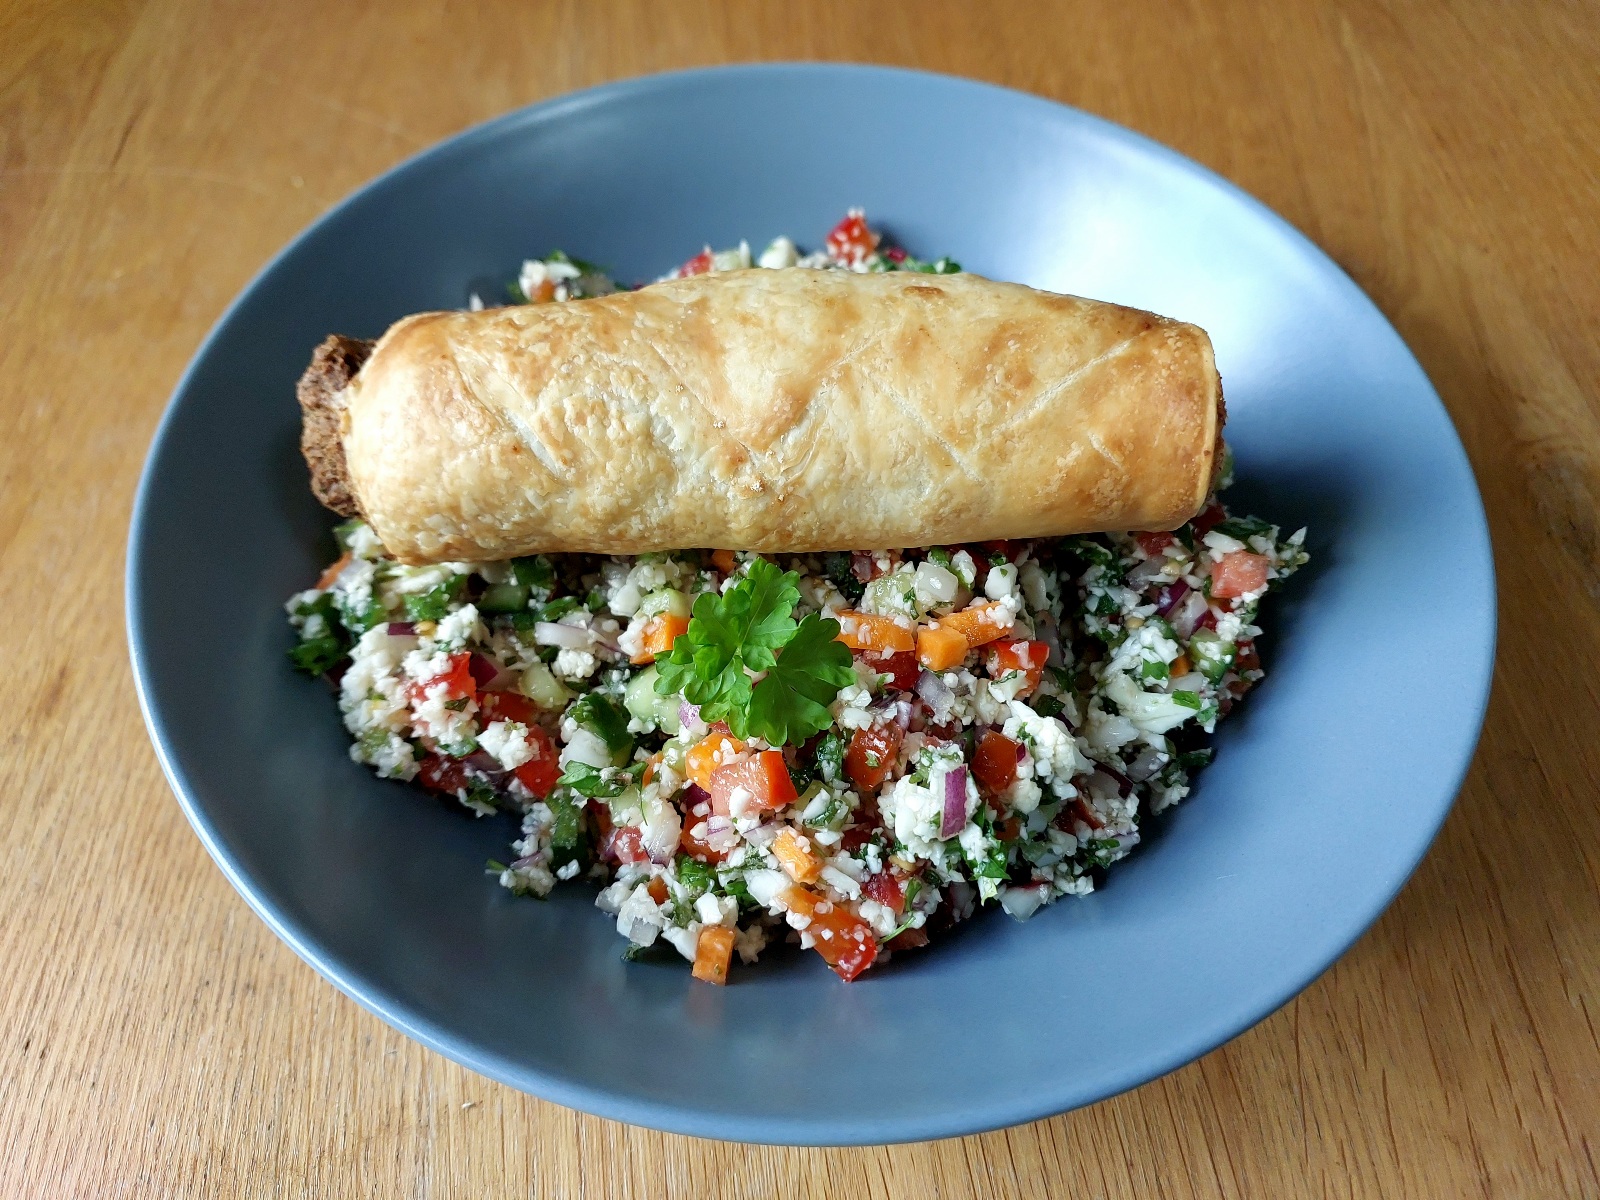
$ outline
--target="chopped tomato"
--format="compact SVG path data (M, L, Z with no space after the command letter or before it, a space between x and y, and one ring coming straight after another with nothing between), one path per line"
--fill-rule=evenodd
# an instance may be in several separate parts
M824 865L822 859L812 850L809 840L786 826L778 834L771 844L772 850L784 870L796 883L805 884L813 883L819 878Z
M829 255L839 262L852 266L859 264L875 252L880 240L879 236L868 227L863 210L852 208L826 237L826 248Z
M707 790L711 793L713 812L730 816L732 799L736 790L742 789L749 794L748 807L769 810L779 809L797 799L797 793L781 752L770 750L755 753L749 757L716 768L711 774Z
M904 262L908 256L906 251L902 248L898 247L891 247L883 252L884 257L897 265Z
M910 928L904 930L886 944L888 949L894 952L898 952L923 947L929 944L929 936L924 928Z
M531 728L537 723L540 713L538 706L531 700L517 692L488 692L480 697L480 720L486 725L496 720L515 721Z
M1146 556L1153 558L1161 556L1164 550L1174 542L1174 536L1169 532L1134 532L1133 536Z
M1265 556L1241 550L1227 553L1211 567L1211 596L1219 598L1235 598L1260 589L1266 585L1270 560Z
M1196 622L1195 626L1196 630L1205 629L1215 630L1217 625L1217 619L1216 614L1209 606Z
M320 577L316 585L317 590L326 590L333 586L344 569L352 560L352 553L347 550L336 561L327 567Z
M1074 801L1073 808L1079 819L1092 828L1096 830L1104 828L1104 821L1100 819L1093 809L1083 797L1079 796Z
M680 849L690 857L705 863L715 864L724 860L729 852L715 849L695 834L695 829L705 826L705 818L689 814L683 818L680 840Z
M642 833L637 827L629 826L616 827L605 840L602 851L602 857L610 861L621 863L646 862L649 857L643 846Z
M868 877L861 887L864 895L892 910L898 916L903 912L905 897L904 886L898 877L889 871L882 871Z
M913 689L920 674L921 667L916 654L909 650L886 654L869 652L863 655L862 662L869 669L890 677L887 686L903 691L909 691Z
M541 800L547 798L562 774L562 769L559 764L559 753L549 735L537 725L528 725L527 739L534 750L533 758L514 769L514 775L528 790Z
M724 926L703 926L697 939L695 956L691 972L694 978L717 985L726 985L735 939L734 931Z
M784 903L789 909L811 919L805 930L815 940L814 948L837 974L847 982L855 979L874 962L877 954L877 941L869 924L842 906L826 901L816 893L795 885L784 894Z
M645 626L641 642L641 651L631 656L631 662L636 665L649 663L670 651L676 639L687 632L689 621L674 614L665 613L652 618Z
M994 643L987 660L990 677L997 680L1014 671L1022 671L1026 678L1026 686L1018 695L1025 695L1037 689L1042 680L1044 667L1050 650L1044 642L1015 639L1005 639Z
M1261 664L1258 651L1253 640L1246 640L1238 643L1234 669L1240 672L1260 670Z
M976 648L1005 636L1013 623L1006 619L1008 613L1004 606L995 601L983 601L972 604L967 608L939 618L939 627L960 633L971 647Z
M992 793L998 794L1011 786L1016 778L1018 755L1021 743L994 730L986 730L979 739L974 753L972 766L973 774L978 783Z
M677 269L676 276L681 278L709 273L712 269L714 259L708 246L706 249L683 264Z
M916 634L914 630L889 618L848 610L842 610L836 615L841 628L838 639L854 650L887 651L893 653L915 650Z
M971 648L965 637L956 629L943 627L942 622L940 626L924 626L917 631L917 654L919 663L931 671L937 672L953 669L961 664Z
M1225 511L1219 503L1214 501L1189 523L1195 531L1197 539L1202 538L1215 526L1223 521L1227 515Z
M441 683L445 684L446 695L449 700L470 699L476 698L477 686L470 668L471 654L465 650L449 655L449 664L445 673L409 685L408 693L413 702L418 702L426 698L427 693Z
M1014 816L1006 816L995 823L995 836L998 841L1007 843L1017 840L1021 832L1021 822Z
M430 753L424 756L419 766L418 780L426 790L445 795L453 795L469 785L464 764L458 760Z
M688 750L685 759L685 772L689 780L709 792L714 770L732 761L746 750L746 744L726 732L725 730L714 730Z
M855 732L847 749L844 764L846 774L857 787L865 791L877 790L893 770L903 736L899 725L879 723Z
M711 552L711 560L714 566L725 574L731 574L737 567L734 551L726 549L716 549Z

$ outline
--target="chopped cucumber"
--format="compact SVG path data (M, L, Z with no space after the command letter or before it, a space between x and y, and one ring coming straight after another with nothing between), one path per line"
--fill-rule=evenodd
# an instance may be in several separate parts
M556 678L544 662L534 662L523 670L519 683L519 691L542 708L554 712L562 712L574 694Z
M627 686L622 703L632 716L651 729L658 729L670 736L676 736L680 730L679 701L677 695L663 696L657 695L654 689L658 671L653 665L633 677Z
M528 586L516 583L501 583L489 586L485 589L476 606L481 613L513 613L526 609L528 600Z

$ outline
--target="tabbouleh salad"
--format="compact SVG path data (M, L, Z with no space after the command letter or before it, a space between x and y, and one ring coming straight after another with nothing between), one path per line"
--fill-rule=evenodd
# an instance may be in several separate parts
M414 782L480 816L512 812L521 832L490 872L513 893L544 898L559 881L592 880L632 954L665 942L691 962L696 978L725 983L733 957L750 964L775 940L815 950L845 981L994 902L1018 920L1065 895L1081 895L1140 842L1140 822L1185 798L1217 724L1263 674L1255 645L1262 596L1306 561L1302 538L1256 518L1231 516L1217 499L1178 531L787 556L695 550L625 557L566 555L407 567L390 560L370 527L355 519L335 530L344 554L286 607L299 636L293 663L334 682L354 758L386 778ZM696 255L668 277L757 266L948 273L961 269L947 258L925 263L887 245L854 209L809 256L781 237L754 258L748 246ZM562 302L618 289L601 269L559 253L525 263L511 296L518 303Z

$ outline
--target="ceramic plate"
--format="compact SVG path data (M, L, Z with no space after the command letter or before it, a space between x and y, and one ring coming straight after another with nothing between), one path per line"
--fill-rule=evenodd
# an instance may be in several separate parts
M163 767L204 844L252 907L315 969L386 1021L469 1068L559 1103L624 1121L710 1137L790 1143L886 1142L971 1133L1083 1106L1176 1068L1261 1020L1323 972L1389 903L1429 846L1469 765L1487 696L1495 628L1492 562L1481 502L1459 440L1423 371L1376 307L1324 254L1272 212L1195 163L1112 124L1033 97L956 79L865 67L806 65L704 70L613 84L513 113L426 151L347 199L288 246L226 311L180 383L149 454L128 550L128 626L140 698ZM463 306L471 290L499 289L523 260L558 246L645 281L699 249L786 234L814 246L846 207L858 205L915 255L950 255L980 274L1148 308L1207 328L1225 381L1239 480L1229 502L1291 528L1308 525L1312 564L1267 603L1266 681L1224 725L1195 792L1091 898L1063 901L1023 925L992 913L942 943L844 986L815 955L777 955L720 989L693 982L684 964L632 964L588 886L562 888L546 903L512 897L482 871L505 850L509 823L473 820L352 763L329 690L290 671L283 601L334 556L330 517L313 501L299 452L294 380L328 331L372 337L410 311Z

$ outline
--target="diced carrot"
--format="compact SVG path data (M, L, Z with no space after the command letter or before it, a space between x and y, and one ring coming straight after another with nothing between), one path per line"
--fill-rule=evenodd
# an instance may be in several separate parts
M886 651L890 653L913 650L916 646L916 634L914 630L889 618L843 609L836 615L841 627L838 639L854 650Z
M822 861L810 848L809 840L795 833L793 829L785 826L771 844L773 852L788 875L797 883L808 884L815 882L820 876L823 865Z
M855 786L864 792L871 792L880 787L893 769L903 738L903 732L898 724L874 724L855 732L847 749L844 762L845 773Z
M731 574L736 568L736 560L733 551L725 549L712 550L711 561L715 567L726 574Z
M539 283L528 297L529 301L535 303L541 303L548 302L554 299L555 291L555 284L553 280L546 278Z
M783 893L783 903L791 911L810 919L805 929L814 939L814 948L843 980L852 981L872 964L877 954L877 941L870 925L844 906L825 901L818 893L797 885Z
M1046 643L1016 639L1004 639L994 643L988 657L988 666L990 677L999 680L1012 671L1022 671L1026 677L1026 687L1018 695L1025 695L1037 689L1042 680L1044 667L1049 653Z
M1225 554L1211 569L1211 595L1216 598L1234 598L1256 591L1265 586L1268 580L1269 559L1265 556L1241 550Z
M688 631L689 620L668 612L652 618L646 625L643 632L640 652L631 656L631 662L636 665L649 663L670 651L676 639Z
M712 732L688 750L685 759L685 773L690 781L709 791L713 772L745 751L746 745L741 741L724 732Z
M1012 785L1016 777L1020 743L992 729L985 731L979 739L973 755L973 774L979 784L993 794L1003 792Z
M1175 660L1171 663L1169 672L1170 676L1176 678L1191 673L1191 663L1185 654L1180 653Z
M945 671L960 666L971 648L965 637L957 629L941 627L923 626L917 630L917 651L919 663L931 671Z
M646 889L652 900L659 904L665 903L669 895L669 890L664 880L658 876L650 880Z
M726 985L735 937L733 929L718 925L702 927L696 943L696 952L692 970L693 977L712 984Z
M707 790L711 793L713 811L722 815L730 815L734 793L741 789L749 794L748 806L769 810L779 809L799 798L781 751L769 750L717 767L711 774Z
M641 783L646 786L652 782L662 760L663 754L658 751L648 757L642 777Z
M319 590L326 590L332 586L344 569L352 560L352 553L347 550L337 560L326 568L319 578L315 587Z
M975 648L1006 636L1013 622L1006 619L1006 609L997 601L977 602L967 608L940 618L938 623L940 628L953 629L965 638L969 646Z

